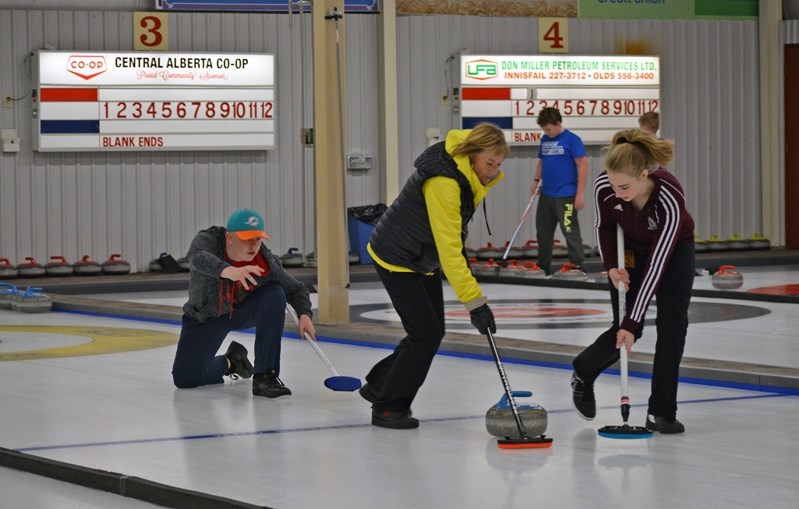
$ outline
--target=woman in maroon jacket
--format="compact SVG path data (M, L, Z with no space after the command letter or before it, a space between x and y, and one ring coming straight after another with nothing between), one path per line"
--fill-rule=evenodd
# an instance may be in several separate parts
M653 297L657 299L656 331L657 335L646 428L663 433L682 433L685 427L676 419L679 367L683 353L688 323L688 310L694 276L694 221L686 209L683 189L675 177L664 167L673 159L673 143L669 140L659 140L638 129L617 132L606 152L605 171L596 178L594 185L597 239L604 266L614 287L621 281L628 290L626 315L618 317L618 293L611 288L615 324L575 358L572 379L573 403L580 416L590 421L597 414L592 384L600 374L620 358L619 349L623 346L630 352L633 344L642 334L646 311ZM616 236L617 224L623 228L625 242L624 267L617 267Z

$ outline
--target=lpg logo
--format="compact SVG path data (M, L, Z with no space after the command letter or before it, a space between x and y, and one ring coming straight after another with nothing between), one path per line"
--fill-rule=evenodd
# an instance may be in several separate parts
M498 67L496 63L488 60L481 59L479 60L471 61L466 63L466 75L467 77L479 80L488 80L497 77L498 73Z
M73 55L69 57L67 65L67 71L84 79L88 80L107 71L105 57L97 55Z

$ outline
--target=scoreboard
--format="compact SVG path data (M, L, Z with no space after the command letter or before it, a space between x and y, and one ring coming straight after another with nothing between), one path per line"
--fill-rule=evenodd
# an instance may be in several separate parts
M541 109L548 107L558 108L563 118L563 126L580 136L585 144L607 144L616 131L638 127L637 117L648 111L660 112L660 71L659 58L652 56L597 56L541 55L519 56L475 55L462 54L460 61L460 119L462 128L467 129L485 121L494 123L503 129L510 145L538 145L543 134L536 121Z
M275 148L275 67L273 55L254 54L134 52L39 51L34 54L35 88L32 92L33 148L40 151L192 150L261 150Z

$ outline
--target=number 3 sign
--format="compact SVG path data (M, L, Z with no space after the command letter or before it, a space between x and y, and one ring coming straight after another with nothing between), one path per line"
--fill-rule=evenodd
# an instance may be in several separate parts
M569 49L568 30L568 18L539 18L539 53L568 53Z
M133 19L134 26L133 28L134 50L139 51L143 50L148 51L164 51L169 49L168 44L168 17L167 13L134 12Z

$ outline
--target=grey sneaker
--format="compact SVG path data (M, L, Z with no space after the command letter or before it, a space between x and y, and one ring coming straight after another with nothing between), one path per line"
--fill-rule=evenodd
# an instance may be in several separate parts
M573 405L579 416L585 420L589 421L594 419L596 415L596 406L593 388L593 384L585 384L573 371L571 381L573 401Z
M645 427L651 431L656 431L663 434L676 434L683 433L685 429L684 425L679 421L676 418L672 419L654 416L648 413Z

